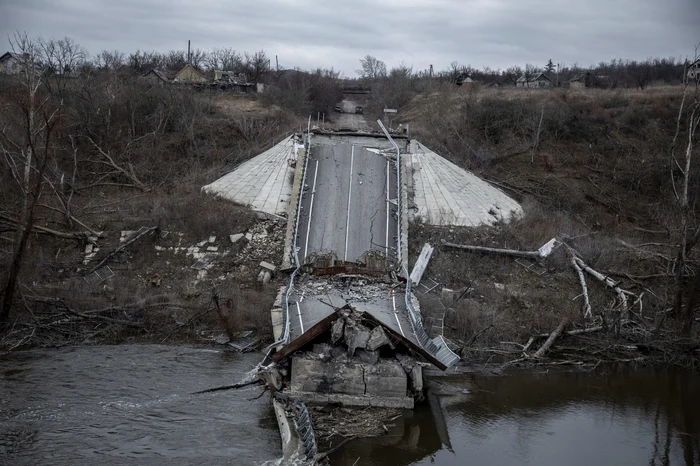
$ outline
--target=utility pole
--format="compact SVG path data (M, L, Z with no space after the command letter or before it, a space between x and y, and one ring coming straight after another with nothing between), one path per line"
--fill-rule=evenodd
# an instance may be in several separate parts
M429 77L432 78L433 76L433 66L434 65L430 64L429 69Z
M187 61L187 64L191 64L191 42L192 41L188 40Z
M278 57L277 55L275 56L276 60L276 71L279 71L279 64Z

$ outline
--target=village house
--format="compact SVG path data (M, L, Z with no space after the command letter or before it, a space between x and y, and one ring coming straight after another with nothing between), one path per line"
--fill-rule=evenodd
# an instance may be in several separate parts
M465 74L461 74L456 78L455 82L456 86L463 89L470 88L473 86L474 82L472 78Z
M573 89L588 88L593 87L593 78L591 72L586 72L580 74L576 76L568 82L568 87Z
M519 78L516 83L516 87L531 88L547 88L552 87L552 81L544 73L540 73L529 77L524 74Z
M688 67L686 72L688 81L700 81L700 58L691 63Z
M207 83L209 80L195 68L190 64L186 64L175 76L173 79L174 82L194 84L201 83Z
M22 66L18 56L15 53L7 52L0 57L0 73L7 74L17 74L21 72Z
M171 82L171 80L161 71L155 69L151 69L151 70L144 74L143 77L146 80L155 84L162 84Z

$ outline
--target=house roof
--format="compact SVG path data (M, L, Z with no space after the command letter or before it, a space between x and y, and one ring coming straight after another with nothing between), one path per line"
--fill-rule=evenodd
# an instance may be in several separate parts
M190 69L205 81L207 78L195 68L195 67L188 63L175 75L174 79L176 79L185 71L189 69Z
M14 54L10 52L7 52L0 56L0 62L7 60L11 58L15 58L15 56Z
M151 70L144 74L143 76L145 77L151 74L153 74L160 79L166 82L170 81L170 79L161 71L155 69L151 69Z
M551 80L547 75L543 73L539 73L533 78L527 79L525 74L521 75L520 79L519 77L517 81L518 82L534 82L542 80L550 81L551 83Z
M572 82L578 82L583 81L587 78L586 77L591 75L591 73L587 71L576 76L569 81Z

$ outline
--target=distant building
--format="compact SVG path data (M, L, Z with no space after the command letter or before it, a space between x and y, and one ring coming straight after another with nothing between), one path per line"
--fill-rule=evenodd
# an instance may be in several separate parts
M531 88L547 88L552 87L552 80L543 73L539 73L539 74L528 77L524 74L519 78L516 83L516 87Z
M174 82L187 83L195 84L196 83L207 83L209 80L202 74L190 64L187 64L177 73L173 79Z
M593 77L590 72L586 72L578 75L572 79L568 83L568 87L574 89L579 88L588 88L593 87Z
M473 86L474 82L472 78L465 74L461 74L456 78L455 82L456 86L463 88L469 88Z
M151 70L144 74L143 78L156 84L162 84L171 82L171 80L161 71L155 69L151 69Z
M22 70L22 65L19 58L15 53L7 52L0 57L0 73L9 74L19 74Z
M700 59L697 59L687 67L687 77L689 81L700 81Z
M215 70L214 73L214 82L218 83L225 82L225 83L246 84L247 80L245 73L237 73L233 71Z

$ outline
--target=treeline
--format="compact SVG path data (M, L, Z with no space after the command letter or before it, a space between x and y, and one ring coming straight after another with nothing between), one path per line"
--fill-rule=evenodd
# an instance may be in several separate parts
M367 81L379 81L383 79L399 77L424 82L431 80L455 83L458 79L468 77L477 82L487 85L514 86L519 78L523 76L533 78L540 73L545 73L553 82L565 83L585 73L590 73L597 81L601 87L616 88L644 88L651 83L668 84L679 84L683 82L688 61L674 58L649 58L643 61L616 59L588 67L583 67L577 64L570 66L555 64L551 59L543 66L528 64L521 66L515 65L502 70L486 67L479 69L453 61L447 69L441 71L417 70L403 63L388 70L386 63L370 55L360 59L361 67L357 72L359 79Z

